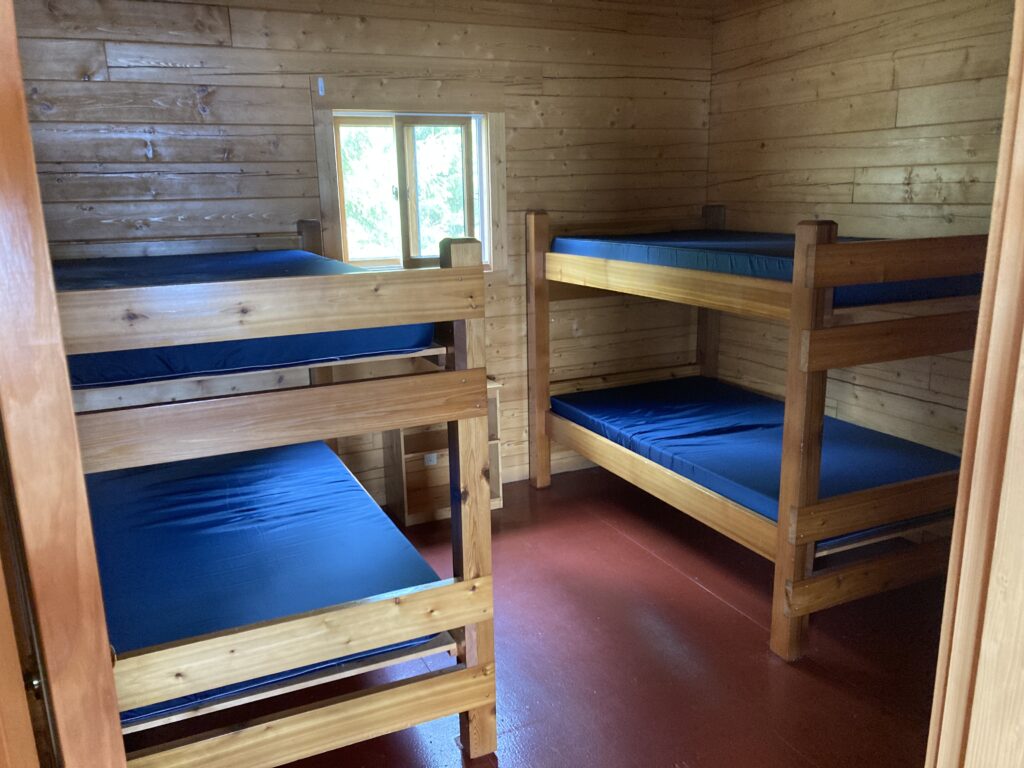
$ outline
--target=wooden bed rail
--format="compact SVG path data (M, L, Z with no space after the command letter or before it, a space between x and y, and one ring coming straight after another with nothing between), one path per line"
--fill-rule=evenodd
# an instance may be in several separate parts
M816 246L811 264L806 275L806 287L834 287L980 274L984 268L988 239L986 235L969 235L933 238L824 243Z
M451 580L403 590L295 616L132 653L117 659L114 669L120 710L125 711L336 659L340 656L351 656L491 619L493 590L490 576L466 581Z
M271 768L463 711L467 707L493 710L496 696L493 663L469 668L462 667L431 673L249 721L243 725L215 730L128 755L128 766L134 768Z
M450 421L457 421L486 415L486 374L482 368L264 392L84 413L77 415L78 434L84 467L87 473L188 459Z
M809 544L831 538L949 510L955 505L959 476L957 471L948 472L828 498L803 508L792 518L789 535L792 544Z
M175 345L184 342L199 343L432 322L441 322L484 317L484 269L479 265L439 269L334 275L60 292L58 301L67 354L78 354Z

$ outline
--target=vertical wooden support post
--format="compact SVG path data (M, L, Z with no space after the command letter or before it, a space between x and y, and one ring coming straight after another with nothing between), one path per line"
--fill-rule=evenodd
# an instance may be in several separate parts
M404 527L408 518L407 485L404 438L403 429L387 430L382 434L383 442L383 463L386 497L386 506L389 517L398 525Z
M720 312L703 307L697 309L697 347L696 354L698 367L701 375L709 378L715 378L718 374L718 367L720 328ZM705 205L702 209L702 216L704 223L704 228L708 230L717 230L724 229L725 225L726 209L724 205Z
M481 392L482 406L480 416L449 423L448 428L454 573L457 578L469 579L492 575L488 427L485 392ZM471 759L493 753L497 746L495 706L493 704L460 714L460 731L463 748ZM449 357L450 364L456 371L485 367L485 320L476 319L453 322L453 350ZM491 620L466 627L459 652L460 661L471 667L491 665L494 661L494 624ZM482 259L480 242L470 239L442 241L440 259L442 268L481 265Z
M13 597L13 584L8 585L4 565L0 562L0 765L10 768L36 768L40 765L24 678L14 616L8 596ZM0 559L4 553L0 550Z
M547 429L547 415L550 405L550 323L549 284L545 275L546 252L550 245L550 222L547 212L532 211L527 213L527 320L529 465L531 485L536 488L548 488L551 480L551 444Z
M44 670L44 683L62 765L124 767L125 762L106 625L67 370L25 102L12 2L0 0L0 223L0 441L0 476L4 477L5 506L18 520L30 601Z
M809 617L790 617L787 606L787 584L806 577L813 563L813 545L791 544L789 533L801 508L818 500L822 437L827 371L806 373L800 370L802 332L822 326L830 290L808 287L808 277L813 275L814 250L817 244L835 242L838 226L832 221L818 222L801 222L796 230L792 295L787 364L787 377L779 503L778 540L776 553L770 648L784 660L795 660L803 654Z
M302 250L323 256L324 254L324 243L322 227L320 220L314 219L304 219L298 221L298 232L300 237Z

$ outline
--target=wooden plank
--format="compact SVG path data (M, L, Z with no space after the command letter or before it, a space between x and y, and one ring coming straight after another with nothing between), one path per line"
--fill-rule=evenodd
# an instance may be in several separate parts
M17 0L17 21L19 34L28 37L53 37L57 35L70 38L110 40L139 40L161 42L192 43L206 45L227 45L231 39L227 9L198 4L187 5L165 2L140 2L136 0L105 0L100 3L89 0L63 0L59 2L41 3L30 0Z
M17 521L29 599L31 603L49 713L64 764L77 766L98 765L125 766L113 677L109 672L109 645L80 456L74 438L74 419L27 116L11 1L0 1L0 134L4 139L0 158L0 188L4 189L0 230L0 335L0 444L0 471L4 511ZM17 708L18 694L9 699L5 688L4 707ZM4 728L18 729L19 719L4 719ZM6 668L5 682L21 668ZM30 750L17 759L28 759Z
M549 217L545 212L532 211L527 214L526 235L528 247L526 271L527 285L527 355L530 479L532 487L543 488L550 486L551 472L551 447L547 427L546 415L550 406L550 376L551 360L549 283L546 274L546 253L551 241Z
M152 84L128 82L73 82L42 80L25 82L30 118L34 121L61 121L145 123L232 123L266 125L288 125L311 126L312 119L309 95L306 89L278 88L271 91L260 87Z
M235 768L241 764L249 768L270 768L459 712L464 709L492 705L496 697L493 667L477 667L436 672L275 715L248 721L244 726L208 733L149 751L131 754L129 765L133 768Z
M939 315L930 315L893 320L854 324L803 331L798 350L800 369L804 371L825 371L831 368L842 368L865 364L947 353L971 349L974 345L978 316L976 310Z
M116 240L193 237L198 233L213 235L237 235L278 234L294 230L295 222L300 219L314 218L320 213L316 197L300 198L192 200L177 201L171 206L161 200L119 201L101 201L82 203L47 203L44 208L49 236L55 240Z
M459 581L451 581L415 587L294 616L149 649L142 649L117 658L114 667L119 707L124 711L274 674L415 639L488 618L492 615L492 583L489 577Z
M807 639L808 623L805 617L794 616L786 610L787 584L804 578L813 563L813 546L790 542L789 533L801 511L818 500L827 377L825 373L803 371L797 364L802 333L822 325L829 301L827 291L806 287L806 276L812 264L817 245L837 240L837 225L833 222L804 222L798 224L795 235L792 304L786 360L785 399L777 533L770 641L771 650L786 661L796 660L803 654Z
M793 518L794 526L789 537L793 543L807 544L842 535L952 509L955 505L960 472L953 471L945 473L836 496L802 508Z
M486 411L486 380L483 368L470 371L446 372L261 393L236 395L193 401L142 406L113 411L86 412L77 416L79 440L87 472L152 464L435 423L441 421L469 418Z
M710 272L549 252L546 256L546 279L608 290L771 319L787 319L789 314L790 286L787 282Z
M241 706L337 681L440 654L456 655L456 644L450 632L442 632L431 639L416 645L378 653L334 665L324 669L224 698L207 700L191 709L154 716L145 720L137 720L121 729L125 735L137 733Z
M68 354L175 345L184 337L193 343L417 323L483 317L484 285L481 267L302 277L66 292L61 292L58 298Z
M104 45L101 41L20 38L19 45L24 78L30 80L52 79L57 80L88 81L107 80L108 74Z
M769 560L775 556L776 526L768 519L711 491L704 487L580 426L549 412L549 430L553 439L606 469Z
M980 274L984 268L987 240L987 235L975 235L938 238L850 242L846 243L823 244L816 249L813 267L808 277L813 286L828 287Z
M157 240L99 241L51 241L50 252L52 260L84 258L99 258L221 253L256 250L291 250L300 246L299 237L294 233L272 233L259 235L218 236L200 239L186 238L172 238Z
M788 613L792 617L806 616L814 612L846 603L850 601L936 577L945 572L949 557L949 542L942 540L914 545L910 548L849 565L828 569L787 585Z

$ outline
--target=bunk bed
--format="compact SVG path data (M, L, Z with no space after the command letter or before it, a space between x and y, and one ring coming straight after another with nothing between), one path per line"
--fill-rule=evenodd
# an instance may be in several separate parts
M969 236L906 240L838 240L836 224L827 221L801 222L793 235L724 231L724 208L709 205L704 211L705 229L656 235L553 239L546 212L527 213L528 361L531 483L540 489L550 484L552 440L573 450L775 563L770 646L783 659L795 660L804 653L809 615L820 610L936 575L945 568L948 551L941 520L955 504L959 461L955 456L824 416L827 370L972 348L978 315L972 298L979 290L987 237ZM553 289L571 296L596 288L697 306L697 360L679 378L609 387L605 380L577 382L569 392L551 393L549 319ZM785 403L717 381L719 311L788 322L789 328ZM880 320L864 310L904 302L927 312Z
M478 241L458 240L442 243L441 269L379 273L329 269L317 275L245 275L243 279L174 282L151 278L141 285L92 286L61 292L57 298L68 354L94 355L188 344L224 343L425 324L444 328L450 341L444 369L397 376L81 412L76 416L107 618L93 617L108 628L121 730L126 734L196 717L197 734L127 754L128 766L276 766L447 715L460 714L462 745L471 758L492 753L496 745L486 377L483 367L483 272ZM447 422L451 469L454 578L440 580L322 440ZM425 674L253 718L244 705L422 656L454 652L456 664ZM240 711L234 726L203 729L203 714Z

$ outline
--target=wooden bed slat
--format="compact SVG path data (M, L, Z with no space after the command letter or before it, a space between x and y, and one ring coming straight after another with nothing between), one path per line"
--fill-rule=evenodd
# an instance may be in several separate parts
M804 579L787 584L787 613L792 616L803 616L857 599L929 579L946 571L949 554L949 540L938 540L919 544L881 556L868 559L849 565L828 569Z
M983 272L987 247L987 235L974 235L933 238L852 242L817 245L812 268L807 277L809 287L831 287L978 274Z
M476 318L484 317L484 282L482 266L452 268L283 278L176 285L60 292L58 299L66 353L77 354L175 345L183 342L199 343Z
M79 439L86 473L173 461L430 424L486 414L486 377L483 369L462 370L215 398L78 414L77 419Z
M791 287L787 282L713 272L549 252L546 256L545 276L551 280L730 312L743 315L774 319L788 319Z
M345 656L357 654L492 618L492 580L489 576L463 581L450 581L417 587L258 625L130 654L117 660L114 668L119 708L124 711Z
M493 706L495 699L495 683L493 665L483 667L461 668L433 673L251 721L242 727L220 730L159 747L156 751L129 754L130 768L271 768L462 711L467 707Z
M578 425L553 413L548 414L551 438L581 455L769 560L774 560L776 537L776 526L773 522L738 504L696 483Z
M830 498L800 509L798 516L794 516L794 529L790 533L791 543L807 544L826 539L952 509L956 501L959 473L953 471L899 483L895 483Z
M803 331L800 352L800 370L806 372L825 371L831 369L967 350L973 348L978 316L977 310L938 315L930 315L875 322L861 323Z

